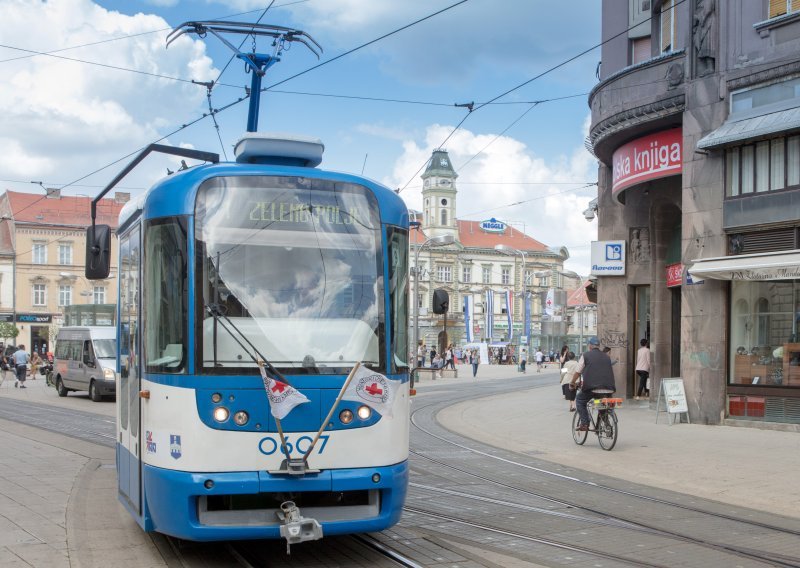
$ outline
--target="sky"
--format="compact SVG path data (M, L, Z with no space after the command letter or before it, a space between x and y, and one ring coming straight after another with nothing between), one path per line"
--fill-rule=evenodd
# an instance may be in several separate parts
M265 76L258 130L318 137L326 145L322 168L365 175L395 189L411 208L421 209L421 172L434 149L445 148L458 174L458 218L480 221L494 216L551 247L566 246L571 254L564 268L588 275L590 242L597 239L596 221L587 222L582 212L596 195L597 161L583 148L589 125L588 93L596 82L599 48L574 58L600 42L600 2L581 0L569 10L553 0L48 0L0 0L0 189L44 194L44 187L62 188L62 195L94 195L151 141L215 152L234 160L232 148L246 129L247 99L239 103L251 81L243 66L215 36L185 35L166 48L166 34L184 21L221 20L264 23L304 30L324 48L319 58L299 43L293 43ZM118 190L138 194L179 165L180 159L153 155L119 184ZM273 49L265 38L257 40L256 50L271 54ZM209 99L207 88L191 82L216 82ZM216 110L217 129L208 113L209 103ZM249 37L241 49L252 50ZM241 36L230 36L238 47Z

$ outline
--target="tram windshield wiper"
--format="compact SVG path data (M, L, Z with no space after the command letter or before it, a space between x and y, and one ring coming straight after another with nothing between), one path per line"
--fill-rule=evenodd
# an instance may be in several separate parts
M204 304L206 310L214 319L214 323L220 325L227 333L243 350L253 361L258 367L259 361L263 362L267 371L272 377L288 384L289 382L270 362L263 354L249 339L227 316L219 304ZM216 359L216 335L215 333L214 343L215 351L215 367L225 366ZM235 331L239 337L238 339L231 330ZM239 339L240 338L244 340L247 346Z

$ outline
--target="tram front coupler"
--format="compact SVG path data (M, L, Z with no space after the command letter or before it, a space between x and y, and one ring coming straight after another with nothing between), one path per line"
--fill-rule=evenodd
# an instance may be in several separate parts
M280 527L280 534L287 542L287 554L290 554L290 549L291 545L313 540L317 540L323 538L323 528L317 520L310 518L306 518L301 515L299 509L293 501L287 501L281 504L280 511L276 513L278 517L283 523Z

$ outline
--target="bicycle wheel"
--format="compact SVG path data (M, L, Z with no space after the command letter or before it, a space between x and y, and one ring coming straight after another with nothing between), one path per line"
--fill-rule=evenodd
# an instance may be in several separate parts
M618 426L616 414L612 409L610 409L602 413L602 415L598 417L598 427L597 432L599 444L604 450L609 451L613 449L616 443L618 434Z
M578 431L577 429L579 422L579 413L576 411L573 415L572 428L572 432L575 443L579 445L583 445L586 440L588 435L588 431Z

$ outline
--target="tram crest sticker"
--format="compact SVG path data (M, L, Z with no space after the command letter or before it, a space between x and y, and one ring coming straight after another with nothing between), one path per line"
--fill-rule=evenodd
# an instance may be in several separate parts
M361 399L366 402L370 402L374 404L387 404L390 394L390 387L388 379L384 376L379 374L373 374L359 379L356 385L356 392Z
M181 435L174 435L170 434L170 454L174 459L178 459L182 456Z
M153 438L153 432L148 430L147 430L145 435L146 447L146 452L149 454L156 454L157 449L157 445Z

